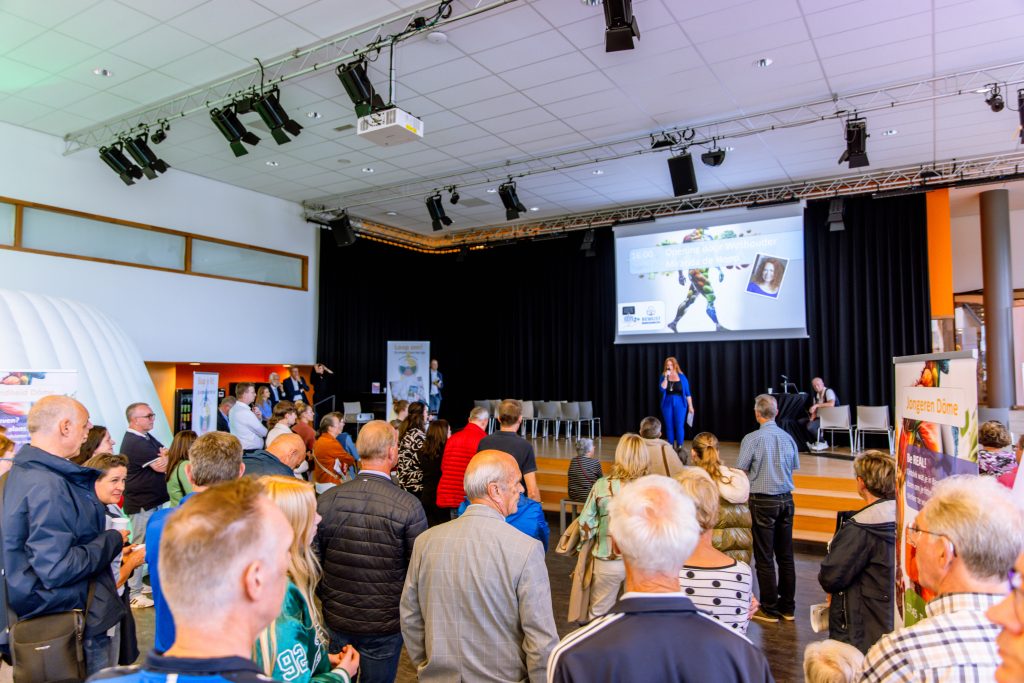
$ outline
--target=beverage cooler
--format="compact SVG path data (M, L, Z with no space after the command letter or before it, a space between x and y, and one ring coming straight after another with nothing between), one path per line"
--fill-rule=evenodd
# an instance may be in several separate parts
M192 429L192 403L193 393L192 389L177 389L175 392L175 411L174 432ZM218 389L218 404L227 395L223 389Z

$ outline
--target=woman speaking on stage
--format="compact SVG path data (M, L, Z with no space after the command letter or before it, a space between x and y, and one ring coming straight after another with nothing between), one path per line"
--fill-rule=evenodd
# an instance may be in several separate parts
M666 439L677 448L683 444L687 414L694 412L692 398L687 378L681 370L677 361L674 357L668 357L664 362L660 388L662 397L661 406Z

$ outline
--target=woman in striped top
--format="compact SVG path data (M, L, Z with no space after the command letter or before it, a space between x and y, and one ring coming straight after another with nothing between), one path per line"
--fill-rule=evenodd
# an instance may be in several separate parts
M756 609L756 600L752 595L752 576L750 566L715 549L713 545L713 532L718 515L719 499L718 488L705 471L696 467L688 467L675 478L695 503L697 518L702 533L696 549L686 561L680 573L680 588L699 609L707 613L731 630L745 634L750 616Z
M568 469L568 496L570 500L580 502L586 501L591 489L596 481L603 476L603 471L599 460L594 457L594 444L592 439L586 438L577 439L576 446L577 456L571 460Z

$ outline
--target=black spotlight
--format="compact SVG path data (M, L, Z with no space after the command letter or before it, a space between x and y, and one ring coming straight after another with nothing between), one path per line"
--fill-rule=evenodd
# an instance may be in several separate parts
M268 127L273 137L278 144L284 144L291 141L285 131L293 136L298 136L302 130L302 126L290 118L281 105L279 99L280 92L276 87L254 100L254 107L261 118Z
M997 113L1003 110L1005 105L1004 99L1000 91L998 84L993 84L989 86L988 96L985 100L985 102L993 112Z
M596 254L594 247L595 232L592 227L585 232L579 249L584 252L584 257L594 257Z
M442 198L440 194L435 194L426 198L425 203L432 222L432 227L434 231L438 231L442 230L444 226L450 226L452 221L446 214L443 207Z
M520 213L525 213L527 209L518 198L516 190L516 184L510 180L499 186L498 192L506 212L506 220L514 220L518 218Z
M606 22L606 52L634 49L633 38L640 39L640 34L636 19L633 15L632 8L632 0L604 0L604 10Z
M170 130L169 124L165 121L161 121L160 126L150 137L150 141L154 144L159 144L166 140L168 131Z
M347 213L343 211L339 216L327 222L327 224L330 228L333 236L338 247L346 247L352 245L356 239L356 234Z
M383 100L376 92L367 75L365 61L361 60L348 64L343 64L337 67L336 73L351 100L355 106L355 112L358 117L363 117L374 111L384 108Z
M450 204L455 205L460 201L460 196L456 188L454 186L450 188Z
M100 147L99 154L101 158L121 179L127 185L134 185L134 180L143 178L143 171L126 157L120 147L116 145L112 145L107 147Z
M127 137L123 142L124 147L139 166L147 179L155 179L158 173L165 173L169 167L167 163L157 157L147 143L147 135L144 133L133 139Z
M666 133L659 139L656 140L652 135L651 142L651 150L670 148L676 145L677 141L674 137Z
M724 162L726 155L726 150L716 147L713 149L702 153L701 159L704 164L708 166L715 167L719 166Z
M230 147L236 157L245 155L249 152L242 144L242 141L250 145L259 144L260 138L246 129L241 123L231 107L211 110L211 119L223 136L229 141Z
M848 168L853 169L868 166L869 162L866 152L866 140L869 136L866 127L866 119L851 119L846 122L845 140L847 148L838 160L839 165L848 161Z

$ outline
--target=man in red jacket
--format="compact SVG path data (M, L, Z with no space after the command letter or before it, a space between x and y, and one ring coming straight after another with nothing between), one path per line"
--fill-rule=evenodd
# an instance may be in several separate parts
M480 442L486 435L486 427L490 417L488 411L481 407L474 407L469 416L468 425L448 439L442 458L442 474L438 485L437 504L439 508L449 508L454 519L458 507L465 498L463 479L469 462L476 453Z

